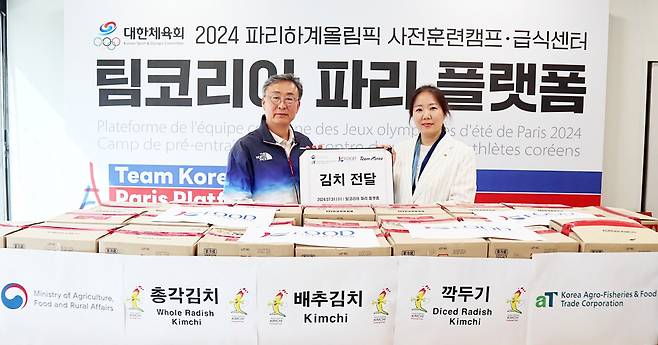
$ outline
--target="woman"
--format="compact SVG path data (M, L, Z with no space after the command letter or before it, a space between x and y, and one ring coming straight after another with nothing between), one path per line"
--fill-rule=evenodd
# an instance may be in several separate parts
M396 155L394 166L394 184L395 202L402 204L463 203L470 203L474 202L476 188L476 169L474 152L470 147L452 138L446 131L444 121L450 114L447 102L441 90L436 87L427 85L416 89L411 99L410 117L420 132L418 136L399 143L394 148Z

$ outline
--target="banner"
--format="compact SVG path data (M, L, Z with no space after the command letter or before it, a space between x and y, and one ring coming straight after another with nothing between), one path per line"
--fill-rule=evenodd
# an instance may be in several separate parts
M348 260L339 260L328 258L314 258L310 260L299 260L293 265L287 264L289 259L271 258L259 261L258 273L259 345L285 345L314 343L318 345L349 344L393 344L394 320L397 290L397 263L385 257L356 257Z
M551 344L654 344L658 342L658 253L611 253L607 254L563 253L561 254L543 254L533 256L533 271L528 292L528 303L531 310L528 328L528 345Z
M35 251L0 249L0 337L5 344L26 345L64 343L73 345L102 344L113 345L125 342L122 294L123 261L126 257L94 254Z
M285 1L276 5L262 0L246 3L204 0L170 6L158 1L109 1L65 0L63 11L63 56L49 67L58 71L62 81L55 86L30 72L28 80L18 78L34 68L25 40L11 40L9 50L15 53L8 73L29 96L17 97L9 118L10 146L21 153L10 155L13 218L25 218L53 214L105 200L141 202L213 202L222 198L228 151L236 140L260 126L262 83L273 73L294 72L305 86L294 128L329 148L364 148L396 143L419 133L408 117L409 93L422 84L433 84L445 90L452 112L446 123L448 133L472 147L477 156L478 201L510 201L596 204L600 202L608 22L608 2L595 0L551 2L514 0L502 4L481 0L470 2L439 1L383 2L376 4L343 0L322 4ZM33 109L42 102L44 93L68 106L48 109L51 117ZM28 124L37 122L45 128L65 128L45 133L48 151ZM56 175L57 184L43 177L44 161ZM19 16L8 23L18 33L24 21ZM285 7L285 22L271 15Z
M125 315L126 343L135 344L232 344L257 345L256 321L257 317L256 281L255 266L252 260L241 258L214 258L198 257L182 260L178 257L148 257L126 256L122 302Z
M395 344L475 344L479 343L496 344L525 344L526 326L528 319L527 287L529 282L532 260L501 259L489 260L421 257L415 258L400 257L395 338Z

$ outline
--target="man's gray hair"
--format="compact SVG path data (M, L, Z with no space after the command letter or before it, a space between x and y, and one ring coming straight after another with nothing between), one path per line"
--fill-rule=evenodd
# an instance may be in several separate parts
M299 94L299 98L301 101L303 91L303 87L300 79L291 73L284 73L286 74L271 75L264 83L262 89L264 96L266 92L266 90L269 86L278 82L286 81L290 81L295 85L298 90Z

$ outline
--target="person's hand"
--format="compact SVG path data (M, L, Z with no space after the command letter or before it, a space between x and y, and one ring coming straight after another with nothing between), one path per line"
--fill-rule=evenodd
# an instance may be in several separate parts
M383 148L390 151L392 155L392 161L394 165L396 158L396 153L392 145L386 144L380 144L375 147L379 148Z

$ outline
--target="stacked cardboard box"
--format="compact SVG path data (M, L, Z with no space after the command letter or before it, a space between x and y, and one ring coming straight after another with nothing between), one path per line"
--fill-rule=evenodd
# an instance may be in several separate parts
M552 220L550 225L552 229L559 231L579 242L581 252L627 252L658 251L658 233L630 219L602 218L596 219L566 219Z
M304 208L304 218L319 219L345 220L366 221L375 221L375 214L372 208L368 206L358 205L354 206L348 205L322 205L320 206L311 206Z
M378 229L363 228L363 231L373 231L378 241L378 245L371 247L345 248L346 247L325 247L301 245L296 245L295 250L295 256L300 257L326 257L349 256L391 256L391 246L385 238L384 234Z
M87 252L94 253L98 252L98 240L105 236L120 226L112 224L60 223L47 222L39 224L32 225L22 230L13 233L6 236L6 248L47 250Z
M99 252L107 254L152 255L179 256L194 256L196 252L196 244L210 227L171 226L153 225L139 225L131 224L123 227L104 237L99 240Z
M492 238L488 239L489 243L488 256L491 258L531 258L533 254L538 253L567 252L579 252L579 243L575 240L566 236L555 230L545 226L530 226L526 228L529 228L544 238L544 241L528 241Z
M259 257L289 257L294 256L294 244L290 243L259 244L253 243L237 242L245 231L217 228L213 226L197 244L197 256L236 256Z

